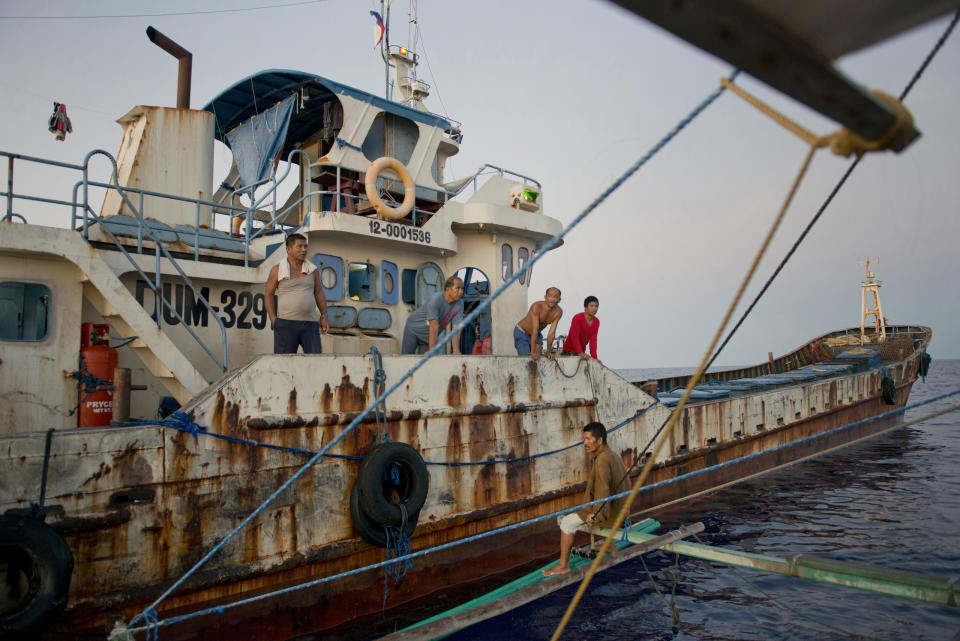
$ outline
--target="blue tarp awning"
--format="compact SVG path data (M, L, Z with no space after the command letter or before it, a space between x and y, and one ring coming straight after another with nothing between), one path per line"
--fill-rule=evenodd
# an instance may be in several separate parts
M203 109L214 113L216 122L215 133L218 140L228 144L226 136L232 130L255 115L262 113L293 95L300 95L304 98L294 111L281 153L284 159L294 147L294 143L302 142L314 136L323 126L323 104L336 96L349 96L389 113L446 130L454 128L449 120L433 114L415 109L315 75L291 70L266 70L239 81L211 100Z

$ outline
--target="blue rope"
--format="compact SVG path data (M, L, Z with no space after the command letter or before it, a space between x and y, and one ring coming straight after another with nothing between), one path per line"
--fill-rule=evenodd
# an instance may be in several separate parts
M631 490L520 522L498 528L398 557L311 581L272 592L258 595L230 603L159 621L158 626L172 625L193 618L215 613L222 613L227 609L250 604L261 600L278 596L302 589L314 587L321 584L387 566L392 563L411 561L431 553L446 550L462 544L497 535L585 508L601 504L609 500L629 496ZM763 452L749 455L707 468L690 472L643 487L640 491L646 491L672 483L684 480L787 447L897 413L902 412L953 396L960 395L960 389L908 406L890 411L870 418L864 419ZM138 628L131 631L137 632L145 628ZM801 462L796 460L792 464Z
M374 345L370 351L373 358L374 372L374 393L381 396L385 387L387 378L382 362L382 357L378 349ZM385 401L376 405L375 412L378 443L391 441L386 430L386 418ZM382 418L383 424L381 429L381 420Z
M268 497L260 505L154 601L149 607L155 607L181 585L222 548L241 530L251 522L270 504L310 469L334 446L345 437L365 418L369 415L375 405L382 402L434 356L444 350L454 334L446 333L433 348L428 350L402 377L361 412L336 436ZM528 262L525 270L518 270L493 293L473 309L461 322L466 327L488 309L501 294L523 276L557 244L668 143L672 140L697 116L721 95L725 89L722 85L715 90L646 153L600 194L565 228L552 237ZM146 610L132 619L131 624L143 618ZM735 70L728 78L732 81L738 75L739 70Z
M78 395L82 394L77 406L68 412L68 416L74 415L79 408L87 399L89 395L96 392L98 386L105 385L111 385L110 381L105 380L95 376L86 368L85 362L82 354L80 354L78 364L78 370L70 373L70 376L77 380L77 385Z
M190 420L188 416L182 412L172 412L168 418L159 420L133 420L113 424L118 427L127 426L147 426L156 425L189 433L196 438L200 434L235 443L298 454L314 456L317 451L270 444L212 432ZM443 462L425 461L426 465L453 467L518 463L555 454L578 447L583 443L577 442L570 445L557 449L521 457L501 459L492 458L481 461L455 462ZM608 434L615 432L644 414L660 402L656 400L651 405L637 412L608 430ZM363 456L323 453L324 457L358 461L363 461ZM391 469L395 478L394 483L399 485L398 472L394 465Z
M159 625L158 620L158 613L154 608L150 607L145 610L145 617L147 625L146 627L147 633L146 637L147 641L157 641L159 637L158 630Z
M120 337L110 336L110 339L116 341L122 341L120 344L112 346L114 350L115 349L119 349L128 345L139 338L137 336L125 337Z
M385 567L384 578L384 589L382 605L382 609L385 609L389 590L389 582L392 578L395 584L399 584L407 571L413 567L413 558L402 559L410 555L410 538L405 534L406 526L406 516L405 511L403 522L399 528L388 525L384 526L386 538L385 557L388 563Z
M172 412L166 419L150 420L140 420L134 419L121 423L112 424L119 427L128 426L160 426L188 433L196 437L201 434L230 442L280 451L312 456L318 453L315 451L264 443L257 441L211 432L190 420L188 416L182 412ZM364 457L351 455L330 454L326 452L325 457L362 461Z
M502 463L511 463L527 461L555 454L581 446L583 443L578 441L570 445L562 447L557 449L526 456L509 459L500 459L492 458L484 461L448 462L424 462L428 465L455 467L479 465L488 465ZM659 403L659 400L655 399L654 403L637 412L607 431L608 435L622 428L642 415Z

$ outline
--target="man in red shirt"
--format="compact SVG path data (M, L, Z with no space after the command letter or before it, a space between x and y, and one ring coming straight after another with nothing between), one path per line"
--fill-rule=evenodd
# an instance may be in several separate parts
M576 314L571 321L571 326L563 346L563 354L579 354L583 359L587 359L587 347L589 344L590 354L595 360L597 356L597 338L599 326L599 319L595 317L599 307L598 298L589 295L584 301L584 312Z

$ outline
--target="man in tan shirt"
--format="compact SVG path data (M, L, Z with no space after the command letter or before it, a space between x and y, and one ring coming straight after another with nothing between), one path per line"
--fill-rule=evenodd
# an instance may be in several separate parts
M593 456L593 463L583 502L588 503L620 493L629 489L625 467L620 457L610 450L606 443L607 431L601 422L591 422L583 428L583 440L586 451ZM600 504L586 507L558 518L561 534L561 549L559 562L554 566L543 571L544 576L552 576L570 572L569 557L577 528L584 523L591 526L610 527L627 497L623 497Z
M302 234L294 233L286 238L286 259L271 269L265 288L265 304L274 332L274 352L278 354L297 352L298 347L302 347L305 354L322 354L320 329L325 335L329 329L325 297L319 281L319 272L315 265L305 260L307 251L307 240ZM273 308L275 293L277 297L277 309Z

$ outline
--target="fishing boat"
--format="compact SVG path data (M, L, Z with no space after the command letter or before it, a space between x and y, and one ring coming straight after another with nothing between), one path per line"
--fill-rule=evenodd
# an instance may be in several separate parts
M74 165L3 151L10 168L0 240L0 384L6 401L0 424L0 569L5 578L0 608L0 633L11 638L119 638L161 623L164 639L280 639L326 631L387 609L421 603L448 587L511 571L556 552L558 533L552 515L580 504L589 462L580 447L582 425L598 419L610 429L610 445L628 464L651 462L652 471L632 507L639 515L882 430L900 417L915 380L927 372L930 327L887 324L879 305L878 283L869 267L862 287L865 324L824 334L750 367L713 371L682 400L689 377L631 382L595 360L566 355L536 360L514 354L513 325L526 314L533 257L558 248L562 223L544 213L544 187L534 177L489 164L464 177L448 177L446 167L463 142L461 124L426 110L415 52L387 45L396 101L303 71L268 70L240 79L200 109L136 106L119 120L125 132L117 156L96 150ZM271 269L285 260L284 240L293 231L304 235L328 305L330 332L323 336L323 355L274 355L263 286ZM453 275L462 277L467 318L451 351L428 359L398 353L406 318ZM19 192L12 168L25 163L76 174L76 187L66 195ZM69 224L63 228L32 224L29 207L37 201L62 205ZM235 163L222 185L213 184L213 140L229 144ZM422 552L400 581L385 581L382 561L409 551ZM649 449L676 407L679 415L659 454ZM90 177L94 161L111 165L109 182ZM182 49L154 30L150 38L176 55ZM297 186L283 199L277 187L289 174Z

